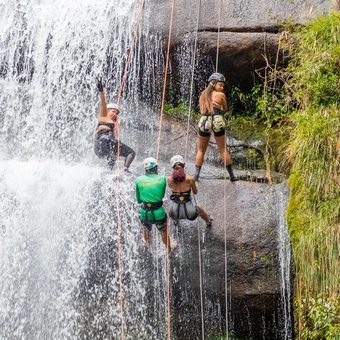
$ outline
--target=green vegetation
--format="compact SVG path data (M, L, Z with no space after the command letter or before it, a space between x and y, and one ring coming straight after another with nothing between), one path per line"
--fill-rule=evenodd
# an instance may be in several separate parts
M287 68L274 74L283 82L282 92L286 94L285 101L289 100L290 106L282 105L290 108L285 115L287 143L283 145L280 163L282 168L290 171L289 184L291 188L291 195L287 213L287 218L292 242L296 271L295 310L296 329L299 339L339 339L340 329L339 251L340 247L340 188L335 183L339 179L340 165L340 150L336 145L340 139L340 15L335 12L330 15L318 18L304 27L299 28L293 32L286 32L285 48L289 51L290 61Z
M187 122L188 116L190 112L190 120L194 122L198 121L200 116L199 112L196 112L185 103L185 102L181 101L176 107L172 106L168 101L164 105L164 114L168 115L171 119L182 122Z
M323 340L340 339L340 152L340 16L337 12L327 16L322 16L302 27L295 28L292 24L282 32L280 46L289 60L287 67L281 69L276 66L268 66L264 71L263 84L255 86L250 94L244 94L235 88L232 94L232 107L235 120L230 123L232 127L241 130L245 137L252 135L262 136L265 143L264 161L268 172L274 169L288 174L291 193L287 214L287 218L292 244L295 266L295 311L296 331L298 338L307 340L314 339Z

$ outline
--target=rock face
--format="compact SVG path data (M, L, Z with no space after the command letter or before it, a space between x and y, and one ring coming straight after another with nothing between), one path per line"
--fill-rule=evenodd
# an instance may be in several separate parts
M297 24L302 24L318 15L329 13L332 9L339 10L339 0L333 0L333 6L330 0L313 0L295 1L287 0L279 1L275 0L263 1L236 0L211 1L207 0L199 1L191 1L177 0L175 4L173 13L171 43L173 56L177 47L188 43L188 40L194 40L196 29L198 33L197 45L199 53L197 61L210 74L218 63L217 69L226 75L230 85L236 85L250 89L254 83L255 71L265 66L265 61L262 55L266 54L271 63L275 62L280 35L279 30L280 24L291 19ZM143 19L147 22L150 31L161 35L164 40L168 41L172 5L172 1L158 0L154 0L146 2ZM176 73L176 65L172 56L172 72Z
M172 270L172 287L174 319L174 331L178 338L195 339L200 337L199 325L201 316L198 306L200 306L200 288L203 292L203 314L209 316L215 315L216 320L206 320L206 331L213 335L218 323L225 324L226 303L228 307L229 330L238 338L281 338L283 321L280 316L280 310L283 310L281 291L281 267L278 252L280 223L284 222L285 209L288 197L286 184L275 185L259 184L241 181L234 184L228 181L210 179L206 177L199 182L197 200L214 218L213 227L207 231L204 221L200 219L194 222L181 221L178 229L171 225L179 244L171 258ZM203 276L201 288L199 275L200 271L198 236L198 227L200 231L201 267ZM191 299L185 303L181 299L187 291ZM227 281L224 279L227 271Z
M280 232L288 233L285 223L285 213L289 195L288 186L284 183L273 185L240 181L232 184L229 180L217 179L223 171L220 158L215 146L211 144L208 148L198 184L197 200L214 219L212 229L207 231L204 220L189 221L183 220L177 229L170 221L170 235L178 241L178 246L171 255L171 307L172 339L194 339L201 338L201 301L200 297L202 289L204 322L206 334L213 335L220 335L226 324L226 306L228 306L228 319L229 329L238 339L290 339L291 329L285 330L284 324L292 325L292 320L289 316L283 321L283 310L290 309L289 297L282 293L283 285L292 285L291 280L281 283L282 265L279 249L283 247L287 253L290 246L281 242ZM186 170L188 174L194 174L194 162L197 145L196 135L189 128L188 145L186 149L186 125L164 119L161 134L162 144L159 157L159 169L161 174L169 175L171 170L169 164L170 158L176 154L187 155ZM141 257L145 263L141 272L141 280L152 292L156 291L160 275L154 265L155 257L145 250ZM152 141L156 139L157 127L157 118L153 121L154 114L142 110L148 118L148 126L144 125L143 133L145 145L152 145ZM143 145L137 151L140 157L153 156L149 149ZM132 134L139 133L137 126L146 120L142 113L135 121L136 132ZM155 304L155 298L151 293L147 300L150 311ZM243 172L234 167L236 176L242 176ZM144 173L142 167L136 163L140 169L134 171L140 174ZM202 274L202 285L200 281L200 269ZM168 207L169 199L164 202ZM285 253L288 259L290 254Z

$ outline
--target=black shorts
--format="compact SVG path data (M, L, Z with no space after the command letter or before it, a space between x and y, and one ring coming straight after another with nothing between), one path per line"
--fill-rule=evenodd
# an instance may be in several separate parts
M112 168L115 163L117 157L118 151L118 142L115 137L111 130L103 130L98 132L94 144L94 151L96 155L100 158L107 157L110 168ZM120 156L125 157L132 155L134 159L135 153L133 149L120 141L120 148L119 152Z
M159 232L165 232L167 227L167 216L165 216L164 219L160 220L153 221L141 220L140 218L140 220L144 227L144 231L145 230L149 232L150 232L152 228L152 225L155 224Z

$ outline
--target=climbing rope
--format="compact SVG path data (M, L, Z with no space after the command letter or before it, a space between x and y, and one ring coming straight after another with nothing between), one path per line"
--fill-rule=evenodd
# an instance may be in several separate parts
M227 217L227 208L226 210L227 204L227 188L226 184L227 180L227 172L226 167L225 165L224 188L224 240L225 268L225 306L226 310L225 314L226 322L226 340L230 339L229 338L228 325L228 272L228 268L227 249L227 227L226 223ZM225 135L225 146L226 144L226 133Z
M167 76L169 59L170 49L170 45L172 29L173 18L174 10L175 0L172 0L172 5L170 23L168 42L166 61L164 76L164 81L162 99L161 107L160 122L158 139L158 143L156 155L156 159L158 160L159 152L162 121L164 107L165 93ZM168 285L167 289L168 297L168 304L167 308L168 312L168 340L172 339L171 338L171 322L170 299L170 262L169 253L168 251L166 252L167 256L167 281ZM168 243L170 238L168 227L167 232L168 236L167 241Z
M164 108L165 95L167 79L168 67L169 61L170 49L172 29L174 10L175 0L172 0L172 5L169 30L167 50L166 57L165 69L164 74L164 80L162 96L161 106L158 137L157 142L156 158L158 161L159 154L161 134L163 114ZM169 253L170 252L166 251L166 255L167 277L167 301L168 299L167 307L168 329L168 340L172 339L171 338L171 321L170 298L170 262ZM168 225L167 226L167 251L171 245L168 244L170 238L169 234Z
M195 35L194 49L192 65L191 78L190 90L189 105L188 113L187 126L186 137L185 150L185 154L184 158L186 162L187 155L188 141L190 122L191 114L192 96L193 90L194 76L194 72L196 61L196 54L198 35L198 27L200 15L201 4L201 0L199 0L199 4L197 14L196 26Z
M227 201L226 197L227 197L226 183L227 179L227 172L226 165L224 162L224 174L225 172L224 181L224 241L225 245L224 249L225 257L225 305L226 313L225 317L226 319L226 340L230 339L229 338L228 323L228 275L227 270L228 272L227 245L227 226L226 222L227 218L227 210L226 212ZM216 66L215 71L218 72L219 56L220 34L221 16L222 4L222 0L220 0L219 12L218 29L217 39L216 60ZM227 146L227 140L226 133L224 139L225 137L224 144L226 148Z
M164 107L165 95L167 79L168 67L169 60L170 48L172 30L173 16L174 10L175 0L172 0L172 6L170 22L167 51L164 75L164 80L161 105L160 117L159 130L157 144L156 159L158 160L160 146L160 142L162 123Z
M194 47L193 58L192 62L191 81L190 88L189 105L187 123L186 139L185 146L185 154L184 159L186 164L187 155L188 143L191 113L192 99L193 89L194 77L194 73L196 61L196 55L198 35L198 28L200 16L201 5L201 1L199 0L198 5L195 34ZM201 247L200 242L201 238L200 221L199 218L197 222L198 226L198 243L199 265L200 292L201 316L202 338L203 339L205 338L204 325L204 319L203 296L203 287L202 270ZM195 205L197 206L196 198L194 194L193 194Z
M120 146L120 132L118 120L117 121L117 158L116 163L117 167L116 190L116 196L117 226L117 232L118 254L118 263L119 281L120 303L121 332L121 339L124 340L124 319L123 296L123 282L122 278L123 272L121 262L121 229L120 208L119 185L120 185L119 178L119 168ZM142 12L144 5L145 0L143 0L139 13L136 25L134 34L133 36L129 53L126 63L123 76L121 82L116 104L119 105L120 100L128 69L138 29Z
M144 6L145 0L143 0L141 6L137 20L135 29L128 57L126 63L124 73L121 82L117 100L117 105L119 105L120 99L125 81L132 54L134 45L136 38L139 26L140 21Z
M222 1L223 0L220 0L219 13L218 28L217 43L216 60L216 72L218 72L219 55L219 51L220 37L220 29L221 17Z
M123 76L121 80L120 86L116 103L119 107L119 104L126 78L133 50L141 18L144 7L145 0L142 0L142 2L137 20L133 37L132 39L130 48L124 71ZM117 168L119 172L119 166L120 146L120 132L118 120L117 121L117 138L118 142L117 147L118 147L117 156Z
M202 268L201 249L200 240L201 238L200 221L198 217L198 223L197 221L198 229L197 227L198 233L198 244L199 264L199 274L200 288L200 292L201 312L201 320L202 334L202 338L203 340L205 339L204 324L204 317L203 298L203 285ZM195 204L197 207L197 204L195 195L193 195Z

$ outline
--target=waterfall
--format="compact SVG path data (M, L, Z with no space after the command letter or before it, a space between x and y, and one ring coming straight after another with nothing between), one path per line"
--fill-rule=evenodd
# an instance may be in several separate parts
M96 76L103 76L107 101L116 101L141 2L134 0L90 1L11 0L0 4L0 122L0 142L3 146L0 151L0 270L0 289L2 293L0 300L0 339L116 339L121 337L121 320L117 240L118 216L122 227L122 259L124 307L124 326L130 337L137 336L165 338L166 331L166 292L164 251L156 234L153 251L157 256L149 258L151 274L138 259L143 250L139 250L141 233L131 180L121 177L119 183L119 195L117 199L117 182L102 168L93 151L93 139L99 107L99 98L96 86ZM137 94L136 79L140 78L139 59L145 59L145 73L154 72L155 60L142 55L137 40L124 90L121 124L133 129L135 120L145 120L143 113L137 118L133 117ZM133 147L141 145L135 135L122 132L123 137ZM146 287L144 272L155 278L154 287ZM149 36L149 43L154 45L152 52L162 47L156 38ZM146 309L145 299L154 302L156 313ZM117 207L124 212L119 216Z
M133 176L108 173L93 153L93 138L99 106L96 78L102 75L107 101L116 101L141 3L136 0L89 1L10 0L0 2L0 144L0 291L0 339L120 339L124 329L126 339L165 339L167 335L167 277L164 247L156 229L152 230L152 249L147 251L141 241L142 236L134 194ZM137 158L131 166L134 175L143 173L139 160L155 151L158 121L148 104L155 108L160 107L165 57L165 42L154 33L150 33L142 18L123 91L120 117L122 141L136 150ZM197 280L198 264L196 223L184 222L175 236L182 246L172 257L172 307L178 313L172 316L172 334L180 339L183 334L199 336L201 324L199 286ZM220 299L220 282L216 279L213 244L220 250L215 235L204 232L202 238L205 326L215 336L224 332L224 298ZM179 85L180 97L187 99L191 79L192 37L188 34L187 43L176 47L174 60L181 68L180 74L170 72L170 79ZM285 280L290 280L286 225L282 218L280 233L280 250L283 305L282 313L285 320L285 338L289 339L291 318L288 299L291 291ZM202 205L211 208L215 193L204 196L205 188L200 187ZM169 174L169 165L160 163L160 175ZM118 260L118 244L121 244L121 264ZM283 196L280 214L287 206ZM201 77L196 84L197 89L202 89ZM121 240L116 230L121 227Z
M278 243L278 253L280 264L281 297L281 309L282 335L282 339L287 340L293 339L292 320L293 319L291 303L292 303L292 291L291 287L292 279L291 277L292 273L292 268L291 249L290 240L286 218L286 213L288 202L288 187L286 185L280 185L281 187L278 206L279 216Z
M140 2L135 0L120 0L95 2L87 0L83 1L75 0L71 4L64 0L57 2L47 0L13 1L0 4L1 29L0 34L0 113L1 125L0 142L7 147L1 149L1 159L56 159L72 162L84 161L92 164L94 159L92 143L96 120L99 110L99 98L96 87L96 76L102 76L108 101L116 102L140 8ZM160 40L144 31L147 42L151 47L141 54L139 38L143 24L141 20L123 92L121 123L128 124L136 104L138 91L142 91L135 81L141 77L139 72L143 72L143 81L147 86L154 77L146 77L149 74L157 75L156 65L161 63L158 52L162 47ZM138 67L143 59L143 71ZM153 92L149 89L149 96L154 96Z

